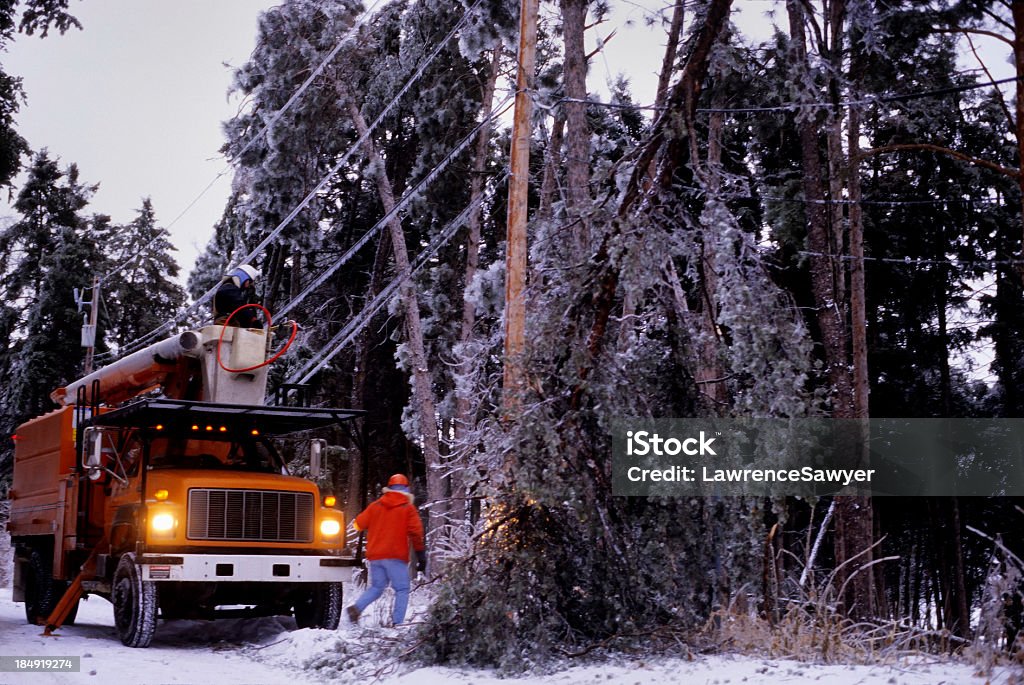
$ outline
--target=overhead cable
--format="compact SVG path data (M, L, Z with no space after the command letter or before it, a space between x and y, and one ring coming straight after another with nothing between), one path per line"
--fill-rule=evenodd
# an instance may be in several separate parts
M483 202L485 196L481 194L439 232L427 247L419 253L407 272L400 273L354 317L320 349L319 353L309 360L289 377L286 383L307 383L369 324L373 317L391 298L400 286L414 276L432 256L452 238L468 218L471 212ZM509 175L508 171L495 182L499 186Z
M238 261L242 263L249 262L275 240L291 222L331 180L337 172L364 143L375 129L394 108L403 96L421 76L445 46L465 24L473 12L482 4L483 0L476 0L446 36L440 42L373 122L368 126L367 131L356 140L342 156L328 171L321 180L269 234L252 250ZM167 332L212 299L218 288L219 284L210 289L178 314L155 329L126 345L122 353L136 350Z
M285 103L270 119L234 156L238 159L253 146L283 116L311 85L359 28L381 0L375 0L359 17L339 40L335 46ZM168 231L194 207L217 182L232 169L229 163L220 171L213 178L188 205L163 228ZM121 272L151 249L162 236L157 235L153 240L122 263L101 277L100 283Z
M474 139L480 130L492 120L503 115L514 96L510 95L496 107L446 155L431 171L412 187L407 190L393 208L382 217L354 244L337 260L308 285L301 293L277 310L277 316L284 316L326 281L369 241L416 198L429 187L448 166Z
M931 265L946 266L959 266L963 267L976 266L1019 266L1024 265L1024 259L963 260L957 259L944 259L905 257L873 257L869 256L857 257L850 255L832 255L825 253L802 250L795 253L801 256L816 257L825 257L842 261L850 262L854 261L883 263L910 266L927 266Z
M970 84L923 91L834 102L792 102L775 105L727 108L719 108L697 107L696 113L749 113L786 112L803 109L822 109L841 108L903 102L925 98L937 97L1016 82L1024 79L1023 75L1018 77L1011 77L990 82ZM672 108L666 106L644 105L606 102L584 98L575 98L563 97L555 101L551 107L564 102L577 103L616 109L666 111Z

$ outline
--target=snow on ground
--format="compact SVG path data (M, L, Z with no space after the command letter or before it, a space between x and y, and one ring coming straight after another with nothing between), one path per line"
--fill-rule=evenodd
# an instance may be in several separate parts
M412 629L381 627L386 613L385 600L379 601L356 627L345 623L338 631L294 630L294 622L288 618L234 619L209 622L187 621L160 622L152 645L146 649L124 648L115 635L111 604L96 596L82 603L75 626L62 627L55 637L41 637L42 628L25 624L23 605L12 602L10 589L0 589L0 656L81 656L80 673L0 673L0 684L152 684L175 683L214 685L309 684L335 681L400 685L677 685L766 685L770 683L823 683L829 685L1001 685L1024 682L1024 672L1003 666L986 678L979 676L971 665L924 659L897 665L875 666L822 665L739 656L704 656L691 659L663 657L628 659L623 657L604 664L572 666L544 676L526 676L502 679L487 670L409 667L383 655L401 645Z
M130 649L121 644L114 628L112 605L102 598L92 597L82 602L75 625L62 627L51 637L42 637L42 627L26 624L23 604L12 602L10 588L0 589L0 656L81 656L81 670L77 673L0 673L0 683L123 684L166 683L235 685L292 683L298 685L321 682L314 677L254 660L243 651L246 645L268 641L283 632L291 619L226 620L210 623L191 621L160 622L151 646L146 649Z

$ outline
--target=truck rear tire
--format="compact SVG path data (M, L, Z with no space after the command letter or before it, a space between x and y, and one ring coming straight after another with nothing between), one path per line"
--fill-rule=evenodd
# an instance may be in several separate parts
M332 630L337 629L340 621L343 601L343 587L341 583L315 583L303 594L301 599L294 605L294 615L296 623L299 628L314 628Z
M45 620L49 617L60 598L59 585L53 578L50 560L37 549L33 547L29 549L25 569L25 613L27 622L32 625L39 625L39 619Z
M115 573L112 590L115 624L120 639L125 646L143 648L149 646L156 628L157 616L157 590L154 582L142 580L133 553L125 553L121 558Z

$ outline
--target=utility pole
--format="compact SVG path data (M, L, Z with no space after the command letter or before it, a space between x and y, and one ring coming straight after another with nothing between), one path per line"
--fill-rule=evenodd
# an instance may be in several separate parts
M534 75L539 0L521 0L517 87L510 157L511 172L510 176L507 217L506 283L505 297L504 404L506 411L516 405L515 398L523 384L523 372L520 365L525 339L525 307L524 296L527 260L527 237L526 233L529 173L530 124L532 108L532 95L530 91Z
M98 317L98 305L100 280L98 276L94 276L91 299L88 323L83 323L82 334L82 346L86 348L84 367L84 375L90 374L93 370L95 346L96 332Z

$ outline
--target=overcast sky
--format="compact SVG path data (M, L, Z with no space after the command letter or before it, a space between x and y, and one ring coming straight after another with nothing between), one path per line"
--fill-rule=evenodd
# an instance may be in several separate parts
M45 38L18 36L2 59L7 72L23 77L28 100L18 117L18 129L34 149L46 148L65 163L78 163L83 181L101 185L87 211L112 215L114 222L130 222L143 197L151 196L160 224L167 226L184 211L226 165L218 151L223 142L221 122L231 117L241 104L238 96L227 97L233 69L243 64L253 50L258 14L280 0L73 0L71 7L84 29ZM612 74L623 73L630 77L637 102L651 102L665 42L664 29L646 26L645 18L670 16L672 0L614 0L611 20L589 32L590 48L614 29L618 31L604 53L593 60L589 76L591 90L603 94ZM212 227L220 217L230 186L230 174L220 180L170 229L185 276L212 234ZM772 3L748 3L744 18L765 25L760 8L769 8Z
M227 97L233 68L243 65L254 47L258 12L277 3L270 0L87 0L70 4L85 29L45 38L18 36L2 59L7 72L23 77L28 101L17 118L18 129L34 149L46 148L65 163L77 162L83 181L101 185L87 211L110 214L117 223L131 221L144 196L152 197L159 222L166 226L193 201L226 165L218 151L223 142L221 123L236 113L240 99ZM198 250L206 244L224 205L230 183L230 176L221 179L172 229L180 263L187 272Z

